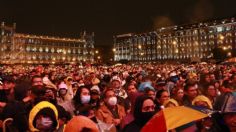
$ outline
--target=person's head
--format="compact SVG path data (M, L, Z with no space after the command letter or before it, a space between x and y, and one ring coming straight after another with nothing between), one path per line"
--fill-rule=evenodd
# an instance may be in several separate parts
M62 83L58 85L58 92L59 96L63 97L67 94L67 90L68 90L67 86L63 81Z
M234 111L233 113L229 113L223 114L223 118L225 123L230 130L232 132L236 131L236 114Z
M173 97L174 98L179 101L181 101L183 98L184 94L184 90L182 88L178 88L176 87L174 88L172 93Z
M56 97L55 93L56 95L56 90L52 88L46 88L44 96L45 100L51 102L51 103L56 104L57 103L56 101Z
M137 92L137 89L134 84L129 84L127 87L127 92L128 94Z
M231 85L229 81L230 80L224 80L222 84L219 88L219 89L221 93L225 93L227 91L231 91L230 87Z
M214 73L210 73L209 76L211 82L216 80L215 75Z
M210 101L208 97L207 99L207 97L203 95L198 95L200 96L195 97L192 102L192 105L196 106L203 107L210 109L214 109L213 108L211 101Z
M121 86L121 81L117 79L115 79L111 81L111 87L114 89L119 89Z
M228 94L228 97L224 100L224 104L222 105L223 107L221 109L221 113L222 113L225 124L228 126L229 130L233 132L236 131L236 96L233 94Z
M211 97L216 97L217 95L217 90L214 85L215 84L210 84L206 87L205 94L206 96Z
M106 104L107 105L111 107L114 107L117 103L117 98L114 91L112 90L114 89L110 89L110 88L106 90L105 89L104 96L104 100Z
M153 100L151 100L153 99L144 95L142 96L137 97L135 102L134 109L134 114L133 114L136 121L137 122L142 126L146 124L151 118L155 113L155 105Z
M3 83L2 87L3 85L3 90L5 90L7 94L13 93L14 91L15 86L16 84L14 79L12 78L14 77L8 76L3 79Z
M77 82L73 82L72 85L72 89L73 89L77 90L79 86Z
M39 87L43 87L43 80L41 76L36 75L32 77L31 84L33 86Z
M96 85L94 85L90 90L91 99L94 100L96 100L100 98L100 88Z
M170 97L169 93L165 90L159 90L161 91L157 91L156 96L157 101L162 105L164 105L162 104L170 98Z
M88 104L90 101L90 92L88 88L84 86L81 87L77 90L75 95L74 98L75 104L78 104L76 105L81 104Z
M157 91L161 90L165 90L166 88L166 81L163 79L159 79L158 81L157 79L156 88Z
M211 82L210 75L208 74L207 73L204 77L204 82L209 83Z
M43 131L41 132L50 131L55 131L58 127L58 112L56 107L52 104L46 101L43 101L39 103L32 108L29 114L29 127L31 131Z
M145 88L145 94L149 97L151 97L154 101L155 97L155 91L152 89L147 88L146 90Z
M169 99L165 101L163 105L165 108L170 107L174 107L179 106L178 102L176 100L172 99Z
M193 100L198 94L198 87L196 82L188 82L184 87L185 96L186 94L187 96L190 100Z
M219 89L221 85L219 81L215 81L214 84L215 88L218 89Z
M46 92L46 87L43 86L39 88L38 86L32 86L30 89L31 93L34 97L39 98L40 96L40 98L44 96Z

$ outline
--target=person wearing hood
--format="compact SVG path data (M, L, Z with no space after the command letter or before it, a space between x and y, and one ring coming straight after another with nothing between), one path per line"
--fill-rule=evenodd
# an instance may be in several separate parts
M130 112L128 112L126 116L125 116L121 122L121 129L122 129L128 124L134 120L134 115L133 117L134 109L135 101L137 98L138 97L143 95L143 93L141 93L136 90L137 91L128 93L128 97L127 99L129 100L130 104L131 109L130 107Z
M142 127L149 121L156 112L155 111L155 105L153 99L144 95L142 96L137 97L135 102L134 109L134 114L133 112L134 119L133 121L124 127L123 132L129 132L134 131L136 132L141 131Z
M42 101L33 107L29 114L29 130L32 132L38 132L36 131L45 132L52 132L58 129L59 125L58 120L58 112L56 107L52 104L46 101Z

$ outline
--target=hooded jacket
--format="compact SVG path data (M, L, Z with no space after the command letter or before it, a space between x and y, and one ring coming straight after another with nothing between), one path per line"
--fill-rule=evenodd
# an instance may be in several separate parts
M29 128L31 132L40 131L36 128L35 127L33 123L35 119L37 114L45 108L49 108L50 109L55 113L52 114L55 114L55 118L57 119L55 119L57 122L56 121L57 127L56 126L57 130L59 126L58 119L58 112L56 107L52 104L46 101L41 101L43 102L40 102L32 108L29 114Z

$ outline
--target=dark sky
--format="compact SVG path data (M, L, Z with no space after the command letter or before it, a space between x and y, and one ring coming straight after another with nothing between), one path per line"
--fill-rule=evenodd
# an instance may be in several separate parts
M0 0L0 21L4 21L8 24L17 23L17 32L37 34L44 35L70 37L74 38L78 37L81 31L85 30L89 32L95 32L95 46L103 46L105 45L111 47L113 42L112 35L134 32L138 33L143 32L150 31L157 27L170 25L190 23L205 20L209 20L217 18L224 18L236 16L236 0L141 0L143 1L137 0Z

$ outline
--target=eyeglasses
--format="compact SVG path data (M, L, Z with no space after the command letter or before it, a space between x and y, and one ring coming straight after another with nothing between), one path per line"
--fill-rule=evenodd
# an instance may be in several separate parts
M155 105L150 105L152 106L146 106L141 109L144 111L154 111L155 107Z

